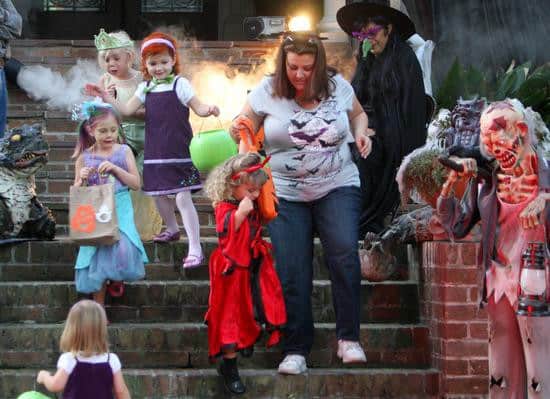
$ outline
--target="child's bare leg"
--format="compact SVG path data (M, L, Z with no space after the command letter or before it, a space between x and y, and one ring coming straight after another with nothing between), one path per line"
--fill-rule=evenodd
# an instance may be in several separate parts
M100 304L102 306L104 306L105 302L106 288L106 283L104 283L101 289L93 294L93 300Z
M232 359L236 358L237 354L237 353L234 349L230 349L228 350L224 350L222 355L223 359Z

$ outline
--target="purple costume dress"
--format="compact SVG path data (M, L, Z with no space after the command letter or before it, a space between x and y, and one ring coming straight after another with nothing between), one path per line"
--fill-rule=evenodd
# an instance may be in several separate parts
M120 236L120 240L113 245L85 246L80 247L75 267L76 268L75 279L77 291L81 293L91 293L98 292L106 280L121 281L135 281L141 279L145 276L144 264L149 261L133 220L133 209L130 195L127 186L114 177L115 187L115 203ZM131 150L126 145L122 145L109 157L103 157L85 150L83 154L84 160L84 166L97 169L102 162L107 160L127 171L126 158L126 152ZM88 185L95 185L106 183L99 180L98 173L93 173L88 180Z
M145 100L146 115L145 120L145 148L144 152L143 189L145 194L154 196L174 194L183 191L201 189L200 174L193 164L190 157L189 146L193 136L191 126L189 122L189 108L182 104L177 95L176 88L179 77L174 80L172 90L161 92L147 92Z
M75 357L77 363L70 375L64 390L62 398L65 399L113 399L113 372L109 363L109 355L107 361L102 363L89 363L80 361Z

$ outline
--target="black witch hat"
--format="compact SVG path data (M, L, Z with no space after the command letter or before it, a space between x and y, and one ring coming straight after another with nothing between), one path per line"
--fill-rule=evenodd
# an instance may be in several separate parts
M386 1L375 2L371 0L367 2L355 2L347 5L339 9L336 16L338 24L347 34L351 36L356 22L360 19L365 19L369 17L382 16L387 18L394 27L402 39L406 40L416 32L414 24L410 18L405 14L389 6Z

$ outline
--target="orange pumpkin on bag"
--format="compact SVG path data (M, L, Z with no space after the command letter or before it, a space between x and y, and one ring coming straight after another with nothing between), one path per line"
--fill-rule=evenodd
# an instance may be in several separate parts
M90 233L94 231L96 227L96 218L95 211L92 205L84 204L77 207L74 215L70 222L70 225L73 230L84 233Z
M268 179L261 189L257 201L259 213L264 223L267 223L277 217L278 200L276 196L272 175L270 170L267 166L265 170L268 176ZM253 126L251 120L248 118L242 118L241 123L247 127L240 130L241 143L244 143L244 149L248 152L259 152L263 144L264 136L263 126L255 135L253 132Z

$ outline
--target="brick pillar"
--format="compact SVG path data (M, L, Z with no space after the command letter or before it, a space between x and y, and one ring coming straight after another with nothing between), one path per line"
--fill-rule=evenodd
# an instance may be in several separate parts
M439 241L423 243L423 256L420 288L424 291L421 296L422 314L430 329L432 356L432 366L440 371L439 392L441 398L486 398L488 394L488 328L486 311L479 308L480 296L477 285L477 272L480 267L478 254L481 248L478 242L454 242Z

